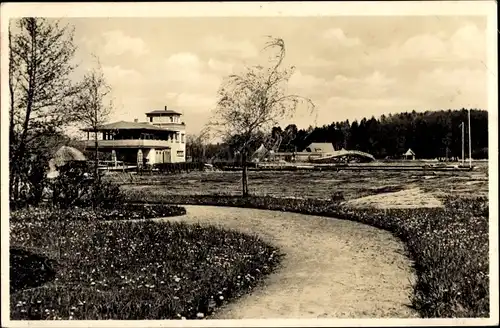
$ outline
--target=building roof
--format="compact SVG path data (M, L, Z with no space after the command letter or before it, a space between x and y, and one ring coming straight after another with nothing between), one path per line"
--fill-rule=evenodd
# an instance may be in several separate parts
M258 158L260 160L264 158L269 152L263 144L261 144L259 148L253 153L252 158L254 159Z
M415 152L410 149L412 148L407 149L409 150L403 155L406 156L414 156L415 154Z
M307 146L304 151L307 152L312 152L329 153L333 153L335 150L332 143L316 143L314 142Z
M87 159L82 152L77 149L73 147L67 146L61 146L55 153L53 157L49 161L49 171L46 176L50 179L57 177L59 173L58 174L57 168L63 166L69 162L76 161L84 161Z
M159 131L163 131L168 130L148 123L130 122L122 121L118 121L120 122L116 122L102 125L97 129L98 131L115 130L123 129L124 130L142 130ZM81 129L87 132L91 132L94 130L91 128Z
M161 114L168 115L182 115L181 113L171 110L154 110L149 112L148 113L147 111L146 116L150 116L163 115Z

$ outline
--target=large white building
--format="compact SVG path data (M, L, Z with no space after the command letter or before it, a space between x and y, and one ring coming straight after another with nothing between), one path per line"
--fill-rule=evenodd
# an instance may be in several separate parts
M168 109L166 105L163 110L156 110L146 113L147 122L138 122L137 119L132 122L121 121L102 125L97 129L98 135L98 147L99 151L110 152L117 161L121 161L128 164L151 165L163 163L172 163L185 162L186 156L186 128L185 123L181 121L182 114ZM93 128L87 128L82 130L87 132L86 148L89 150L95 149L94 132Z

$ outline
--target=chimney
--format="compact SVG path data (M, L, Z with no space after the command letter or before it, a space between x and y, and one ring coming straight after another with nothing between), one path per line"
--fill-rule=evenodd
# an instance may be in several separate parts
M138 123L138 119L136 117L134 120L135 123Z
M164 108L166 112L167 110L167 106L165 104Z

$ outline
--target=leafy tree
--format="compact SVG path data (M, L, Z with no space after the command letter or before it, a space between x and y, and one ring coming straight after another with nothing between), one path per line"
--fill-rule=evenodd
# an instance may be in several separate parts
M10 102L9 114L10 156L10 194L16 201L20 196L21 186L34 183L35 177L41 178L41 174L32 166L41 161L32 161L33 149L43 148L43 140L46 135L61 129L65 125L72 121L73 117L70 100L80 91L80 86L71 82L69 76L75 67L71 64L75 50L73 42L73 30L67 26L62 26L57 22L42 18L25 17L20 19L9 25L9 80ZM28 178L31 173L36 174Z
M203 128L198 135L190 134L186 135L186 154L192 158L192 161L202 162L206 161L207 155L207 144L210 138L210 132L208 128Z

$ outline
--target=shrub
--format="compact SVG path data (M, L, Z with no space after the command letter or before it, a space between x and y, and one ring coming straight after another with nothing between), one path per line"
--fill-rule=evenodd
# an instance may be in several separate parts
M69 210L59 209L53 209L46 207L30 207L17 210L11 214L10 222L24 222L28 223L33 222L55 221L62 222L63 220L72 221L85 221L89 222L94 221L129 220L138 220L176 216L186 214L186 209L182 206L162 204L135 204L119 203L113 208L99 208L95 210L88 207L81 207L75 206Z
M81 203L83 199L88 198L92 190L93 179L90 177L87 162L71 162L59 168L58 167L59 175L52 182L51 186L53 193L52 198L53 204L63 208L68 208L73 206L77 203Z
M10 289L11 293L21 289L37 287L51 280L55 277L55 273L53 265L53 261L43 256L38 255L29 251L17 248L10 248Z
M86 162L71 162L58 169L60 174L54 181L52 187L54 191L53 198L53 203L62 208L69 208L76 205L81 206L107 207L108 208L123 202L123 196L118 185L99 176L97 179L93 176L92 169Z
M343 192L339 191L335 191L337 192L332 193L331 197L331 201L334 202L341 202L345 200L345 198Z

